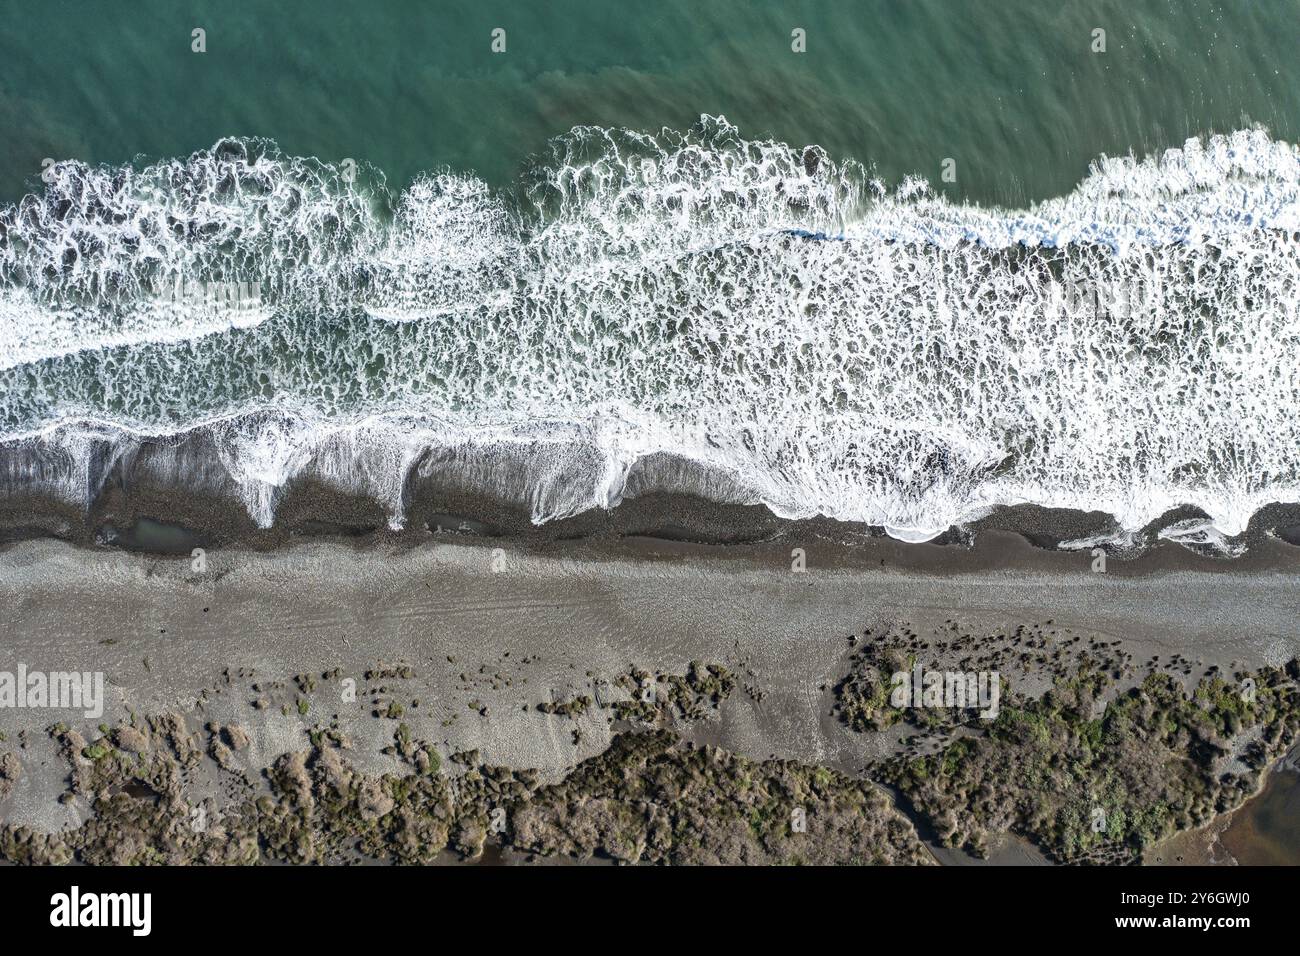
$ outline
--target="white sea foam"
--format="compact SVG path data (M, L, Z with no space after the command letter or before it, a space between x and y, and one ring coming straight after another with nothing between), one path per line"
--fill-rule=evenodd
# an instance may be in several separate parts
M1245 552L1245 543L1232 541L1211 522L1201 519L1186 519L1172 524L1160 530L1157 536L1162 540L1170 540L1191 548L1208 551L1220 555L1234 557Z
M350 188L338 171L311 160L281 158L263 142L226 140L205 153L144 168L93 168L71 160L47 168L45 192L0 212L0 369L79 351L154 342L175 343L264 321L271 313L255 304L193 294L194 289L216 283L241 284L276 295L328 302L350 280L336 271L353 241L373 238L376 222L366 190Z
M617 503L630 485L646 490L646 463L665 453L697 465L692 477L674 470L675 488L767 505L783 517L819 514L880 525L904 540L924 540L999 505L1021 503L1109 512L1127 534L1182 503L1203 508L1210 521L1186 534L1208 547L1239 534L1263 504L1300 501L1300 256L1300 151L1256 129L1190 143L1157 157L1101 159L1072 193L1019 212L949 204L916 179L892 191L816 150L746 140L723 120L705 118L692 132L649 135L584 127L558 139L510 197L465 174L432 174L392 199L372 176L354 184L325 164L282 157L266 143L226 142L188 159L130 171L61 164L45 192L0 213L0 430L9 440L9 489L41 482L84 504L105 467L74 464L87 428L102 460L105 428L133 448L145 437L205 429L225 480L263 525L293 478L309 475L379 499L400 525L409 475L456 481L526 504L538 522ZM260 290L257 305L159 298L160 283L246 282Z

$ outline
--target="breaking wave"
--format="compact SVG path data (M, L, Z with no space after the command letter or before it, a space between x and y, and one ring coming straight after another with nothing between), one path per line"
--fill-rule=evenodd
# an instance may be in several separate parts
M396 528L404 522L404 490L411 475L455 481L526 505L540 523L661 487L768 507L783 517L827 516L877 525L906 540L925 540L1001 505L1024 503L1110 513L1128 533L1178 505L1195 505L1210 517L1196 535L1236 537L1265 503L1300 501L1300 150L1257 129L1190 142L1156 157L1101 158L1072 193L1019 212L949 203L919 179L889 189L854 162L837 163L818 148L746 140L725 119L706 117L687 133L578 128L555 140L511 192L495 192L475 177L444 170L394 195L372 169L284 156L264 140L227 140L184 160L113 169L65 161L50 168L44 190L0 211L0 480L9 495L37 489L88 507L113 468L130 459L159 480L236 494L263 527L291 482L309 476L383 501Z

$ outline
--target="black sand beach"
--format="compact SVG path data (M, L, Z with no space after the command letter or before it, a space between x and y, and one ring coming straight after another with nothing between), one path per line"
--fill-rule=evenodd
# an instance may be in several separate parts
M1012 817L980 825L991 837L947 847L942 827L899 788L906 755L942 751L952 740L923 720L865 732L845 722L842 688L865 650L908 635L928 662L996 667L1024 707L1107 660L1096 700L1114 708L1153 675L1191 693L1203 677L1278 673L1300 652L1300 549L1263 533L1243 557L1225 560L1162 541L1131 557L1109 554L1101 571L1092 552L1049 550L1034 542L1088 534L1090 518L1014 509L938 544L911 545L829 521L781 522L760 509L719 506L678 498L633 499L617 509L533 528L502 507L442 494L402 533L386 532L357 501L297 490L285 497L282 528L252 529L233 508L133 491L107 494L86 520L14 522L0 558L0 596L6 609L4 669L103 671L105 711L96 719L36 709L6 711L4 749L12 773L0 805L12 857L63 834L86 860L107 851L78 833L97 819L115 820L102 774L164 753L183 770L157 807L208 806L219 814L275 787L285 760L298 760L309 779L326 751L336 749L358 780L394 780L433 760L439 785L492 768L529 778L510 818L546 786L578 788L593 762L649 758L629 742L656 732L663 773L688 774L693 747L783 780L773 800L814 800L788 775L831 773L875 810L843 811L843 793L819 796L848 821L801 848L783 821L780 840L752 828L746 840L717 838L702 859L849 861L887 830L898 850L886 862L1061 858L1061 848ZM670 847L611 848L597 821L585 842L561 838L562 822L530 818L529 830L486 831L466 843L447 838L450 858L563 859L685 860ZM1206 778L1213 791L1224 771L1239 782L1173 829L1196 829L1241 805L1293 740L1275 737L1259 759L1229 745ZM264 834L242 837L241 852L269 853ZM1128 835L1107 853L1152 852ZM1083 791L1042 797L1082 806L1093 796ZM378 837L364 850L331 848L331 854L384 854ZM1298 718L1283 709L1276 734L1291 734ZM142 840L113 842L119 855L141 849Z

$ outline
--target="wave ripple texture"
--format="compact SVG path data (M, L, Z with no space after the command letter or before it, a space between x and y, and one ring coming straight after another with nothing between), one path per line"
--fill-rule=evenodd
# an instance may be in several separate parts
M924 540L999 505L1022 503L1108 512L1131 531L1179 504L1203 508L1220 534L1237 536L1263 504L1300 501L1300 150L1257 129L1195 141L1155 157L1100 158L1074 192L1023 211L949 204L918 178L890 189L853 161L837 163L818 148L749 141L722 118L705 117L687 133L578 128L554 141L509 194L494 193L472 175L439 171L393 195L372 169L284 156L267 141L227 140L188 158L142 167L95 168L69 161L52 166L44 190L0 212L0 489L39 490L88 505L112 466L148 447L177 447L201 433L224 480L264 526L289 483L305 475L381 499L398 527L409 476L440 474L525 504L538 522L613 504L656 483L718 499L762 503L786 518L819 514L882 526L901 539ZM170 481L196 464L177 452Z

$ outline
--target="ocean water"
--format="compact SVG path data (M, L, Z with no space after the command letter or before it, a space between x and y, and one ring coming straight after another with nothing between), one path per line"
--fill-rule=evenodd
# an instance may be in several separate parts
M0 329L0 483L8 495L36 489L89 505L115 467L129 461L176 485L229 488L263 526L294 479L308 476L378 498L401 527L410 476L448 477L519 502L544 522L659 487L884 526L895 537L921 541L1001 505L1024 502L1112 513L1122 534L1181 504L1199 506L1209 518L1168 532L1198 543L1231 539L1265 503L1300 501L1300 171L1296 3L908 3L603 5L312 5L308 11L232 2L201 13L145 2L124 23L103 7L2 4L9 29L0 47ZM207 53L190 52L193 27L206 29ZM791 29L806 30L807 53L791 52ZM506 53L490 52L493 28L506 29ZM1106 30L1106 52L1093 53L1094 29Z

